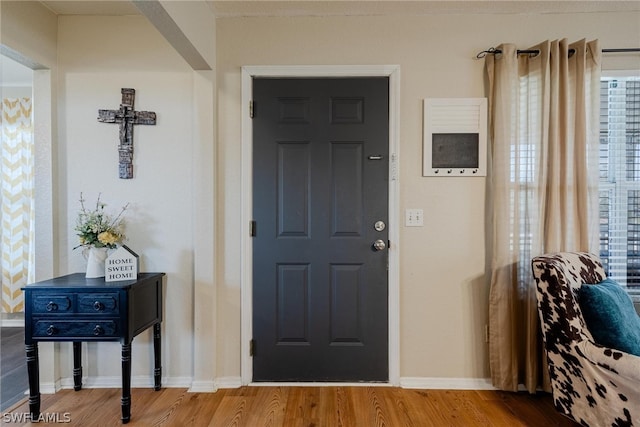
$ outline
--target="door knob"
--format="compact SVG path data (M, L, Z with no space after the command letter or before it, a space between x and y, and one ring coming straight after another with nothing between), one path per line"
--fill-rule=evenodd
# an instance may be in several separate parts
M377 239L373 244L373 248L378 251L381 251L385 249L386 247L386 245L384 241L380 239Z

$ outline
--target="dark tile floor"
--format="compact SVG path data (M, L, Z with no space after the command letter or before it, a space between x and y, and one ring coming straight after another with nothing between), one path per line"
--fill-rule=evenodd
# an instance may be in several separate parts
M24 328L20 327L2 327L0 331L0 411L3 411L19 401L25 398L25 392L28 388L28 381L24 348Z

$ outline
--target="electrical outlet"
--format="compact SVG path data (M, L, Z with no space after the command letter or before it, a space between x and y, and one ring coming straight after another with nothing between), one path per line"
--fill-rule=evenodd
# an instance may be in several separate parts
M424 214L423 209L405 209L405 226L410 227L419 227L424 225Z

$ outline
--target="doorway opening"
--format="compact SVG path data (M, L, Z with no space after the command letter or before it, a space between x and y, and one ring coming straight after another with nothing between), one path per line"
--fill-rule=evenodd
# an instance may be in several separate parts
M0 226L0 244L3 256L0 268L2 287L2 326L13 324L20 326L23 318L24 306L23 296L20 288L34 280L34 156L33 95L33 70L3 55L0 61L2 69L2 115L0 119L2 136L0 178L2 189L0 196L0 204L2 208Z
M33 71L25 66L1 54L0 61L2 77L0 110L2 114L0 121L2 164L0 168L0 182L2 182L2 193L0 199L1 214L0 241L3 257L1 266L2 298L0 324L0 376L0 410L4 410L23 399L28 386L24 353L24 301L20 287L33 281L34 271L33 223L34 219L33 205L34 171L33 86Z

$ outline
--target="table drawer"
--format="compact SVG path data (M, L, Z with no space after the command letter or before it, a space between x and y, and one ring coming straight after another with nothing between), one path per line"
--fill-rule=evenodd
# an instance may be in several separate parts
M34 293L33 298L33 313L64 313L73 312L72 301L71 297L68 295L59 295L48 293L46 294Z
M97 293L93 292L61 294L45 292L34 292L32 296L32 310L34 314L55 314L70 313L93 314L112 314L117 315L119 312L119 293Z
M77 299L78 303L77 312L85 314L87 313L104 314L118 314L118 293L109 294L87 293L85 294L78 294Z
M97 321L85 320L53 321L44 319L42 320L36 320L33 324L32 337L43 337L54 338L58 337L85 338L115 337L118 336L117 326L117 322L113 320L101 320Z

